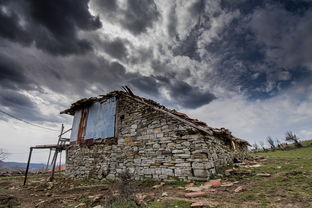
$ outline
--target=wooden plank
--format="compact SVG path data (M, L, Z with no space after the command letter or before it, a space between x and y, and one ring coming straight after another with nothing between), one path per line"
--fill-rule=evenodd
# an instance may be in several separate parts
M33 148L31 146L30 149L28 160L26 169L25 174L24 181L23 185L25 186L26 184L28 173L30 163L31 159L32 153Z

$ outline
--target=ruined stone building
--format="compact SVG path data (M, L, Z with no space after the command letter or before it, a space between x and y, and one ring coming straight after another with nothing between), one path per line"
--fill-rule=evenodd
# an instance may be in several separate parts
M219 129L210 127L205 123L187 116L174 110L170 110L156 102L134 95L130 92L114 91L105 95L80 100L72 104L70 108L62 112L74 116L70 141L66 162L66 172L71 178L81 178L114 179L122 172L129 171L137 179L149 178L156 180L170 180L174 179L185 180L206 180L222 168L244 157L247 151L248 142L233 136L228 130L223 128Z

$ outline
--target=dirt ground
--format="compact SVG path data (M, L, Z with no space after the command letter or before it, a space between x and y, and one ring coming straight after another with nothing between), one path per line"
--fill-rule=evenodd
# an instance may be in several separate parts
M139 207L164 208L211 207L277 207L290 208L312 207L312 147L306 147L299 150L282 151L278 151L271 153L260 153L254 154L252 160L243 164L238 165L227 170L225 174L218 176L220 183L213 186L197 182L190 184L185 182L177 181L163 183L150 181L132 181L129 176L120 181L78 180L72 180L65 177L62 173L58 173L54 182L47 182L48 174L31 175L26 186L22 186L23 176L0 177L0 207L20 207L24 208L33 207L43 208L58 207L78 208L91 207L134 208ZM185 194L192 194L202 192L200 196L195 197L186 196Z

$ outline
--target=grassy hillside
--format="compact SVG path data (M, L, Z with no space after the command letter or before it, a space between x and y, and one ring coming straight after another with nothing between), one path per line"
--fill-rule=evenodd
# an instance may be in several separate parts
M296 208L307 207L312 207L312 147L309 142L305 142L303 148L296 149L285 151L280 151L260 153L252 153L252 162L242 166L234 168L232 173L226 177L221 177L222 184L231 184L227 186L214 187L207 190L204 196L196 198L188 198L184 195L189 192L184 187L187 183L178 181L166 184L157 189L153 189L152 186L160 182L142 181L126 184L113 181L103 181L71 180L66 178L58 173L56 181L53 184L45 182L48 175L31 175L27 186L22 188L23 177L0 177L0 208L2 203L6 207L19 205L19 207L59 207L78 208L94 207L101 204L103 207L122 208L190 208L192 203L197 202L204 204L202 207L259 207L263 208L268 207ZM195 186L198 187L203 184L195 182ZM249 164L256 164L256 166ZM234 191L238 189L241 191Z

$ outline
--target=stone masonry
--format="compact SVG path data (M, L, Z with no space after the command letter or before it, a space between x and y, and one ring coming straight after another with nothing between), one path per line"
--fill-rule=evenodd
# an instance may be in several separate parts
M95 139L90 142L85 142L81 144L72 144L68 151L66 165L66 174L74 178L116 179L121 172L129 171L137 179L170 180L206 180L212 175L217 173L220 169L233 163L234 158L239 159L243 158L247 150L247 145L237 145L236 149L223 138L213 133L210 135L195 128L180 120L166 114L127 96L121 94L117 97L116 124L116 138Z

